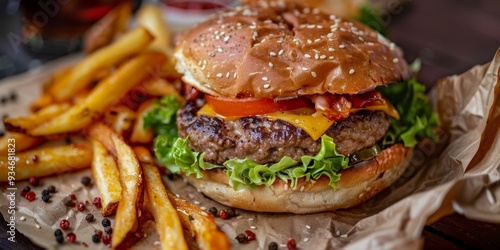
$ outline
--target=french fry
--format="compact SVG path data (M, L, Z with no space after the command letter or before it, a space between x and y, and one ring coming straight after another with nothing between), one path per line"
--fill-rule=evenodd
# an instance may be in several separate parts
M169 200L176 209L182 224L192 235L194 234L195 239L200 249L205 250L221 250L230 249L230 244L226 234L218 229L214 219L212 215L205 212L195 205L186 201L181 198L174 195L168 191Z
M146 182L145 189L150 203L149 207L153 214L156 226L159 236L162 248L163 250L172 249L179 250L188 249L187 245L184 239L182 227L178 216L175 209L170 202L165 188L163 184L157 167L149 164L144 164L142 165Z
M92 155L92 149L90 143L86 139L69 144L55 145L45 144L31 150L20 153L16 153L15 157L17 160L15 163L15 181L27 179L33 176L36 177L40 177L67 172L73 171L84 168L89 167L91 163ZM0 156L0 182L7 181L10 163L12 163L8 156Z
M109 111L105 112L105 117L104 119L108 125L110 125L114 130L116 132L126 138L130 135L134 123L136 118L136 113L128 107L124 106L113 106Z
M137 14L137 21L139 25L146 28L155 38L153 42L149 45L148 50L159 51L163 52L170 57L172 54L172 49L170 33L171 33L168 25L165 21L163 15L158 7L154 4L144 4L139 10Z
M142 169L136 155L130 146L125 143L122 138L109 127L101 123L96 123L91 126L88 131L89 136L103 144L115 157L118 166L120 178L120 183L122 188L121 197L116 213L111 245L113 249L128 243L126 239L134 233L138 227L138 214L143 192L143 176Z
M153 130L150 128L144 128L144 120L143 118L145 114L152 110L153 106L154 102L155 104L156 99L149 99L151 100L144 101L139 107L137 111L137 116L132 131L130 138L130 142L135 143L148 143L152 142L154 135Z
M74 67L70 74L67 75L64 80L54 83L49 92L54 97L57 102L67 100L74 96L78 91L88 86L94 79L95 73L103 69L110 69L115 66L120 62L129 57L139 53L147 47L153 39L153 37L146 29L139 27L127 33L115 42L106 47L101 48L88 56L84 60Z
M155 162L154 158L151 153L146 147L142 146L134 146L133 149L136 154L138 158L141 163L154 164L155 164Z
M37 146L41 144L44 140L38 137L32 137L21 133L9 132L4 135L4 136L0 138L0 155L7 156L9 148L14 149L16 153L22 152Z
M70 107L70 103L60 103L58 104L52 104L45 107L41 109L37 112L25 117L20 117L12 118L8 117L4 119L5 128L9 131L15 131L23 133L26 133L26 131L31 129L42 123L67 111Z
M180 102L182 99L179 93L175 88L173 84L162 78L151 78L143 83L142 86L146 93L151 96L159 97L172 94L176 95Z
M91 167L95 182L100 194L102 205L102 215L107 216L115 214L121 195L122 190L119 179L119 170L113 158L102 144L95 139L91 139L93 153Z
M107 106L121 97L126 93L144 77L150 73L165 60L165 56L158 53L145 53L137 56L126 62L113 74L99 83L91 92L85 100L73 106L64 113L28 131L28 134L35 136L42 136L66 133L79 131L89 125L94 119L98 118Z

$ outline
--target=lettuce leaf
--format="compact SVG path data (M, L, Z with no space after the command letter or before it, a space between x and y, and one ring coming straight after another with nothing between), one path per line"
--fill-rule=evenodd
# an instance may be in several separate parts
M179 107L177 100L175 95L170 95L163 97L160 101L155 103L152 110L144 115L144 128L151 127L154 131L156 135L166 135L170 138L174 139L173 138L177 137L177 128L175 119L175 115Z
M391 117L391 125L387 134L383 141L384 146L390 145L400 141L402 141L407 148L417 144L417 138L423 138L427 137L437 141L438 137L434 130L434 128L440 125L439 117L433 111L429 101L425 94L425 86L421 84L414 78L407 81L383 87L378 87L377 90L381 92L396 108L400 115L399 121Z
M358 16L355 17L356 20L368 26L376 31L382 35L387 37L388 33L387 27L382 20L380 11L368 4L362 6L359 12Z
M223 163L223 167L227 170L226 173L230 180L230 185L235 189L239 189L247 187L251 188L255 188L260 185L269 186L278 178L284 181L290 181L290 188L296 188L298 179L305 177L306 181L319 179L323 174L330 178L329 184L332 188L336 189L336 183L340 178L339 171L348 168L348 158L342 155L337 152L332 138L324 134L321 138L321 150L314 156L303 156L300 163L289 157L284 157L277 163L269 165L258 164L248 158L242 159L234 158ZM178 138L172 141L166 135L160 135L155 140L155 156L173 173L183 173L187 175L194 174L199 178L203 176L200 169L204 170L219 167L216 165L203 162L204 154L191 151L187 145L187 139Z

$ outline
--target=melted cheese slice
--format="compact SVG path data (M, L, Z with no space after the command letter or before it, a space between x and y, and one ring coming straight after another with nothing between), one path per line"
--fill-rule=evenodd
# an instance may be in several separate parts
M330 120L312 108L304 108L290 111L284 111L259 115L269 119L282 120L302 129L307 133L315 140L319 139L335 122L334 120ZM373 110L371 111L379 110L396 119L399 119L399 115L396 109L388 101L386 105L380 105L357 109L352 109L351 112L355 112L361 110ZM204 105L198 112L198 115L202 115L221 118L225 120L235 120L241 117L225 117L218 114L214 111L212 107L208 105Z

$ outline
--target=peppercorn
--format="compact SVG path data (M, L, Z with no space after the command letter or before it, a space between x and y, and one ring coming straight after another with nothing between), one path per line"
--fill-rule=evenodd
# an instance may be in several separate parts
M74 202L72 201L70 197L64 197L62 202L63 202L64 205L68 207L74 206Z
M68 220L64 219L62 220L61 220L60 224L60 228L64 230L66 230L68 227L69 229L70 223Z
M85 208L85 206L83 202L79 202L77 206L77 210L79 211L83 211Z
M227 211L225 210L220 210L219 215L220 218L223 219L227 219L228 217Z
M50 201L50 195L48 194L42 194L42 201L46 202L46 203Z
M54 236L61 235L63 235L63 233L61 229L56 229L54 232Z
M100 240L102 238L103 232L100 230L95 230L95 234L97 234Z
M29 186L25 186L22 190L21 192L21 196L25 197L27 193L31 191L31 188Z
M104 218L102 221L102 225L103 227L107 227L111 225L111 223L109 219L108 218Z
M52 185L51 185L46 189L51 193L55 193L56 191L55 187Z
M42 196L45 195L49 195L50 192L46 189L42 190L41 194L42 192Z
M106 245L108 245L111 241L112 236L108 234L105 234L102 238L102 242Z
M247 230L246 229L245 233L248 241L252 241L256 239L256 237L255 233L251 232L253 231Z
M37 178L33 176L29 178L29 183L33 186L38 186L39 182L38 178Z
M64 240L63 235L61 234L59 235L55 235L56 240L58 243L62 243Z
M88 176L84 176L81 178L81 182L84 186L88 186L90 184L91 180Z
M31 191L27 193L25 197L28 201L32 201L36 198L36 194L32 191Z
M92 213L88 213L85 218L85 219L87 222L91 222L95 220L93 219L95 219L93 214Z
M75 242L76 238L76 235L73 233L71 232L67 234L66 237L67 241L72 242L72 243Z
M95 197L93 200L93 204L98 208L101 208L102 207L101 198L99 197Z
M108 226L104 228L104 232L107 234L110 234L111 236L113 229L112 231L112 227L110 226Z
M236 212L234 208L228 208L227 211L228 218L232 218L236 216Z
M92 235L92 241L95 243L99 243L100 242L100 238L97 234L93 234L95 235Z
M76 195L74 194L70 194L69 196L72 200L76 200Z
M296 242L293 238L289 238L287 241L287 246L288 250L296 250Z
M247 241L247 236L245 234L241 233L242 234L238 234L235 239L240 243L246 243Z
M216 207L211 207L208 209L208 213L213 215L214 217L217 216L217 212L218 212Z
M268 249L271 250L278 250L278 244L275 242L271 242L269 245Z

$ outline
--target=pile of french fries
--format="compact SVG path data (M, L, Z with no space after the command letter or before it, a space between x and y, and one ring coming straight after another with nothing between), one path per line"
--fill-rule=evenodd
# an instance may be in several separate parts
M169 29L160 12L151 5L142 6L137 15L138 28L125 31L126 23L130 16L130 5L125 4L118 7L101 24L108 25L104 39L85 47L92 52L77 64L57 72L44 84L43 93L31 106L31 114L24 117L10 117L3 119L7 132L0 140L0 182L7 181L8 163L8 139L16 139L16 180L53 175L90 167L102 201L102 216L115 216L111 248L127 248L139 239L135 236L142 225L139 219L142 209L148 209L154 218L162 249L188 249L183 230L187 231L194 239L200 249L229 249L230 245L226 235L218 229L213 217L194 205L170 193L165 187L151 152L153 131L143 127L143 117L163 95L175 94L182 100L171 82L176 76L172 65ZM100 37L94 34L89 37Z

